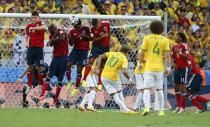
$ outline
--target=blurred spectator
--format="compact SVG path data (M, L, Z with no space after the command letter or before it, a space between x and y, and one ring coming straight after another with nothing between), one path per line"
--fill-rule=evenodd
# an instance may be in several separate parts
M129 15L128 11L126 7L127 6L121 6L121 10L119 14L124 15Z
M180 14L178 18L178 22L177 22L179 26L184 26L188 27L192 24L190 24L190 20L186 17L186 10L185 9L181 9L180 12Z
M110 2L112 1L106 0L104 4L104 8L107 13L107 14L111 15L115 15L116 13L116 5L115 7L113 3Z
M69 5L69 1L67 0L63 0L62 7L61 6L62 10L62 13L66 14L70 14L72 11L71 7Z
M132 2L129 2L129 0L123 0L123 2L120 2L118 6L118 13L123 15L123 12L120 11L122 11L122 7L125 8L126 8L127 12L127 13L132 14L134 12L134 8Z
M157 3L154 4L154 9L151 11L155 12L155 15L163 17L163 12L160 8L160 5Z
M11 65L11 62L10 64L11 60L13 51L13 42L14 38L12 32L12 30L10 29L6 29L3 34L1 38L0 39L0 44L1 60L2 66Z
M44 12L47 13L60 13L60 9L56 7L54 0L49 0L45 3L44 8Z
M76 4L77 2L77 5L75 6L82 7L82 14L88 14L86 15L91 14L90 9L88 5L83 3L83 0L77 0Z

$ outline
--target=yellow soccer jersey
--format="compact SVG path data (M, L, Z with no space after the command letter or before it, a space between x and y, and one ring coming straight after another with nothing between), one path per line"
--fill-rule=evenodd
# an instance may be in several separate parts
M110 80L114 80L115 81L119 80L119 70L121 70L123 68L127 68L128 64L128 61L126 57L123 53L119 52L109 52L104 54L107 56L107 60L106 63L102 72L102 77L104 77Z
M164 66L163 61L164 51L169 51L170 49L169 44L169 40L163 36L161 35L150 34L150 35L145 36L143 40L143 45L142 43L141 49L146 51L148 53L144 54L146 55L146 59L145 72L163 72L164 70Z

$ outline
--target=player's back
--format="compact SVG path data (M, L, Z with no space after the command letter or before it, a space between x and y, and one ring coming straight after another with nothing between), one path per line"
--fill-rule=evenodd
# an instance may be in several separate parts
M109 52L104 54L107 56L107 60L102 73L102 77L108 78L108 79L116 81L117 80L119 80L119 70L121 70L123 68L127 68L128 64L127 58L126 57L123 53L119 52Z
M163 72L164 70L164 66L163 62L164 52L170 50L169 46L169 42L167 38L161 35L153 34L151 34L144 37L143 43L141 47L141 49L146 51L146 59L145 72Z

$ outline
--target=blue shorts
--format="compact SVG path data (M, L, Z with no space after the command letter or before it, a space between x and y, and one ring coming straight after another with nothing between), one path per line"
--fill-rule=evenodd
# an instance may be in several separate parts
M187 67L183 69L176 69L174 73L174 83L177 84L185 84L186 85L188 81L189 75L190 77L191 68Z
M199 74L193 74L193 76L192 74L188 80L188 83L186 87L190 90L192 90L194 92L199 92L200 90L201 85L202 81L203 80L201 75Z
M90 54L90 58L96 58L100 55L105 54L103 53L109 52L109 47L93 46Z
M49 72L49 76L51 79L54 75L55 76L58 78L58 81L63 81L64 76L66 69L67 60L67 56L61 56L59 57L54 57L51 62Z
M27 60L27 64L30 65L35 65L33 64L39 65L44 64L43 49L44 48L38 47L29 47L27 50L27 57L26 55Z
M74 48L73 48L70 54L69 53L68 61L72 63L73 64L75 64L79 66L85 66L87 57L88 55L88 51L84 50L78 50Z

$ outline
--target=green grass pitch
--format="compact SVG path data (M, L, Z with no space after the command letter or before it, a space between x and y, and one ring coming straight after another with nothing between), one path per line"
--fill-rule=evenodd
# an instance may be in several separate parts
M12 109L2 108L0 111L0 127L210 127L210 111L206 111L206 112L201 114L197 114L191 111L188 111L182 114L173 114L172 111L167 111L165 117L158 117L157 113L151 113L150 115L143 117L140 115L128 115L122 114L118 112L113 112L113 110L101 110L101 112L79 112L78 110L60 109Z

